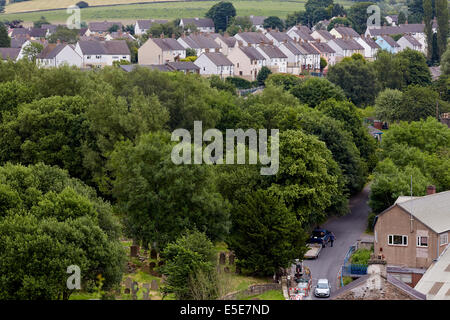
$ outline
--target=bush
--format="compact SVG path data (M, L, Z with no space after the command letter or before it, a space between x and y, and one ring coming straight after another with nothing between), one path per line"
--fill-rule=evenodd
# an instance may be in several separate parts
M372 251L367 249L359 249L355 251L351 257L351 263L354 264L360 264L367 265L371 255Z
M253 83L249 81L239 77L230 77L226 78L226 81L232 83L236 88L241 89L248 89L252 88L253 84Z

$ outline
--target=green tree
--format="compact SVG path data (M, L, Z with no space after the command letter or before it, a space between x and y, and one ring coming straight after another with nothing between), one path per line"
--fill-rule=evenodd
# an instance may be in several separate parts
M404 92L402 104L399 114L399 119L407 121L417 121L421 119L425 119L430 116L436 116L436 103L439 97L437 93L431 89L426 87L421 87L417 85L412 85L407 88Z
M423 0L408 0L407 2L409 14L408 12L408 23L422 23L424 18L424 11Z
M450 49L447 47L446 51L444 53L441 58L441 67L442 75L445 76L450 76Z
M40 27L44 24L50 24L47 19L43 16L40 16L42 17L38 20L34 22L33 23L34 28L42 28Z
M288 91L290 90L297 85L301 84L301 80L302 79L297 76L290 74L284 74L276 73L274 74L270 74L266 81L267 86L271 85L280 86L285 89L284 90Z
M322 73L323 71L326 67L328 64L327 60L325 58L321 57L320 60L320 69Z
M335 84L340 86L353 103L359 106L366 106L374 103L375 98L381 87L377 79L375 70L372 65L363 60L357 59L344 59L344 60L329 68L327 75L328 80Z
M214 240L223 238L228 232L229 205L216 190L212 166L190 165L175 165L170 158L174 144L170 142L170 135L166 132L143 135L135 145L129 142L120 143L111 156L110 166L115 178L113 182L113 194L117 199L119 208L125 214L124 219L127 233L135 239L140 240L145 244L156 242L159 248L164 248L167 243L174 241L183 230L196 228L204 232Z
M363 34L366 30L367 26L367 22L369 15L367 12L367 8L375 3L371 2L359 2L353 5L352 5L348 11L348 16L347 14L348 19L352 21L353 25L353 29L359 34Z
M216 32L225 31L232 22L234 17L236 16L236 10L232 3L230 2L221 1L210 8L205 15L206 17L211 18L214 22Z
M274 195L267 191L258 190L249 195L233 212L232 217L232 231L228 243L230 248L236 255L237 259L237 265L241 267L242 271L248 273L265 276L270 276L279 271L279 268L286 268L290 266L296 258L302 258L306 250L305 245L306 235L300 223L296 218L295 213L287 209L281 197Z
M380 92L378 96L375 101L375 107L377 119L390 122L402 120L400 116L402 112L401 110L403 106L403 93L396 89L385 89L384 91Z
M308 24L308 18L306 14L306 11L295 11L297 12L290 13L288 14L286 19L285 24L287 28L294 26L298 24L302 24L304 25Z
M257 77L257 81L260 86L265 84L265 81L272 72L268 67L264 66L263 66L258 73Z
M449 30L449 13L448 2L444 0L435 0L436 12L438 28L437 29L437 44L439 56L440 58L446 50L448 38Z
M402 11L400 11L400 13L398 15L398 24L405 24L407 20L406 14Z
M279 17L275 16L269 16L264 20L263 25L264 28L279 29L277 30L283 31L284 29L284 23Z
M0 47L10 47L11 43L11 39L9 38L7 30L5 25L1 22L0 23Z
M0 217L0 269L2 276L0 280L0 298L6 300L68 299L73 291L67 288L66 283L68 275L65 270L71 265L78 265L81 270L82 289L87 289L100 273L105 280L103 287L107 290L120 283L125 262L125 254L122 246L118 240L120 233L120 228L112 214L112 207L96 196L95 192L77 180L70 178L67 172L55 167L46 166L42 164L26 167L19 165L8 164L0 168L0 195L2 210Z
M353 25L352 21L347 18L343 17L337 17L330 21L329 25L327 26L327 30L329 31L333 29L335 26L339 26L352 27Z
M44 47L41 43L35 42L31 42L31 43L24 47L23 50L23 56L27 59L34 62L39 54L41 53L44 48Z
M330 5L333 5L333 0L308 0L305 5L305 7L306 11L305 16L307 19L307 24L311 27L317 23L318 21L331 18L330 14L331 13L326 10Z
M178 300L195 300L199 298L210 300L218 298L218 282L216 269L217 259L212 242L208 238L204 233L196 231L192 232L188 232L171 243L162 251L161 256L165 260L165 265L160 269L167 278L161 290L164 296L173 293ZM200 275L206 276L207 282L202 281L203 286L200 286L198 279Z
M52 43L56 43L58 40L64 43L74 44L77 42L78 38L79 30L75 29L70 29L65 26L58 26L56 30L49 38L49 42Z
M292 88L291 92L294 96L298 98L300 102L306 104L310 107L315 107L323 101L333 98L340 101L345 99L345 95L342 89L338 86L328 80L324 78L311 77L300 84Z
M120 27L119 25L115 24L111 26L108 30L109 33L111 33L119 31Z
M432 27L434 14L433 13L432 0L423 0L423 11L424 13L423 17L425 26L424 30L425 36L426 34L427 48L427 58L430 59L432 58L433 46L433 32Z

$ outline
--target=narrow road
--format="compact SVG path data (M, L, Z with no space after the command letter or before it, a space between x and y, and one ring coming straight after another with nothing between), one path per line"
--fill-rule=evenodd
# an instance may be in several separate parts
M337 236L332 248L329 243L320 253L319 257L315 260L304 260L304 265L310 268L313 281L313 288L316 284L318 279L325 278L329 280L331 285L331 292L337 290L337 274L344 261L344 258L350 246L354 244L359 239L366 229L367 225L367 219L370 209L367 203L371 186L368 185L358 194L352 197L349 202L350 209L350 213L342 217L332 217L325 223L320 226L332 232ZM318 299L311 292L311 299Z

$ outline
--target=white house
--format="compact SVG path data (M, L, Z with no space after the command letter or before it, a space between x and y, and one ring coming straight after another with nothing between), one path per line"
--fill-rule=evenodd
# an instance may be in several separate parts
M402 51L406 49L407 48L409 48L413 50L422 52L422 44L412 36L410 35L405 35L397 41L397 43L400 47L399 51Z
M232 62L220 52L205 52L200 55L196 60L194 64L200 68L200 75L217 75L223 78L229 77L234 75L234 66Z
M316 41L326 43L334 38L334 37L331 33L326 30L316 30L311 33L311 37L315 39Z
M324 58L327 62L327 67L325 68L326 70L329 66L333 66L336 62L336 53L327 43L321 42L312 42L311 45L315 47L320 53L320 57Z
M150 28L155 24L163 24L168 23L168 20L161 20L152 19L148 20L137 20L135 24L135 35L141 35L147 33Z
M307 27L301 26L297 27L295 26L293 27L287 31L287 35L292 39L297 42L311 42L316 40L311 36L311 32Z
M209 18L182 18L180 21L179 26L185 28L183 27L187 27L191 25L195 25L197 29L197 31L207 33L211 33L215 32L215 28L213 20Z
M336 27L331 30L330 29L330 34L337 38L346 39L355 39L361 36L353 29L349 27Z
M288 36L287 33L283 32L275 31L270 31L265 34L265 35L275 46L279 46L281 43L285 42L292 41L291 37Z
M256 48L261 55L265 57L266 61L266 65L274 72L287 73L287 56L278 48L273 45L261 45Z
M131 62L131 53L125 40L97 41L90 40L86 41L79 41L74 49L82 58L82 67L87 68L91 67L97 68L101 68L105 66L112 66L114 62L123 60Z
M380 47L372 38L366 38L360 37L355 39L356 42L361 45L364 49L364 57L370 59L374 59Z
M64 65L82 67L82 57L75 51L75 47L71 45L65 44L49 44L37 57L36 62L39 67L58 67Z

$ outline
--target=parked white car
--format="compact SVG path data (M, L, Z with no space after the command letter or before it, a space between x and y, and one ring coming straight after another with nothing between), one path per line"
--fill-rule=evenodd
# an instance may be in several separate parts
M314 295L317 297L330 297L330 285L328 280L326 279L319 279L317 283L317 285L314 290Z

